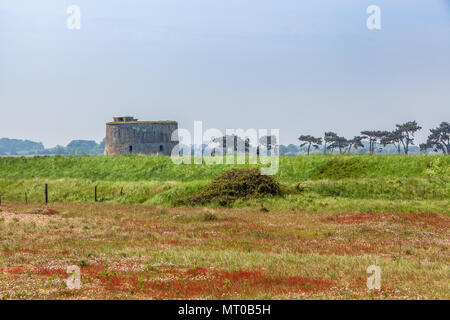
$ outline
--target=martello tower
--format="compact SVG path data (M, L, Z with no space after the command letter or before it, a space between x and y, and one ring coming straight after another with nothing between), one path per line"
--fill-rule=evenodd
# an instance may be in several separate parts
M139 154L148 155L153 155L157 154L170 155L174 146L178 144L178 136L174 142L171 139L173 132L178 129L178 124L174 121L140 121L128 115L123 117L114 117L114 121L106 124L106 132L105 155Z

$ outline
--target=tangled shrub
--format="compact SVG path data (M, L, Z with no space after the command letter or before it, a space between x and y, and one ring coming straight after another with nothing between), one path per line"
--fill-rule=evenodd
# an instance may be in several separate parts
M220 205L225 206L239 199L261 198L261 197L281 195L281 191L280 186L276 180L271 176L261 175L260 170L256 169L234 169L223 173L202 189L198 194L179 200L177 204L199 205L212 202L216 202Z

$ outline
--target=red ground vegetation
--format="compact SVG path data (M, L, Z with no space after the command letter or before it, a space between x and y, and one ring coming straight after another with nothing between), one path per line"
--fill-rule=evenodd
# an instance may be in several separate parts
M426 213L402 214L383 213L365 214L360 213L356 214L352 214L339 216L336 219L337 222L343 224L349 224L362 222L367 221L377 221L385 219L390 219L394 221L401 221L413 223L423 223L431 225L438 227L443 227L448 228L450 225L450 218L437 215L438 214Z
M203 268L197 268L188 270L170 269L163 272L160 278L150 278L145 273L119 274L107 277L101 277L100 282L109 290L128 290L133 292L137 292L141 291L149 293L157 299L172 298L212 297L219 297L239 293L250 294L270 292L272 294L284 294L304 292L315 292L328 289L333 286L333 282L322 279L314 279L295 276L286 277L276 276L270 276L260 269L252 270L222 271Z

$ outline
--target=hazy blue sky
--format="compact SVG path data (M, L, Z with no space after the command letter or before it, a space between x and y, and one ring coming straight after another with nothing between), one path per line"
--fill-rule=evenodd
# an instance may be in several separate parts
M44 142L46 147L67 143L73 139L102 139L105 134L105 122L118 115L131 115L143 120L178 120L180 127L192 128L194 120L203 120L206 127L227 128L280 128L281 143L295 143L299 134L322 135L325 130L333 130L350 138L362 129L391 129L397 123L416 119L424 127L419 140L427 136L428 129L450 119L450 5L448 0L220 0L0 0L0 137L28 139ZM382 8L382 31L369 31L366 27L366 8L373 3ZM66 9L71 3L81 7L81 30L67 30L66 25Z

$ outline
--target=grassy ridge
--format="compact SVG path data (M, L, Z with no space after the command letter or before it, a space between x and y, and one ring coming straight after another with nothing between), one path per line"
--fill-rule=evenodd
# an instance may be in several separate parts
M231 206L276 209L289 209L316 212L431 212L449 214L450 200L450 157L432 156L312 156L308 157L281 157L277 178L281 183L285 195L281 197L271 197L246 201L238 201ZM179 199L196 194L214 178L224 171L233 168L252 167L248 165L226 165L222 166L192 165L174 165L169 157L120 156L122 157L45 157L23 158L0 158L0 193L4 200L24 201L26 191L29 202L42 202L44 184L49 183L49 197L51 201L92 202L94 198L94 186L98 185L98 201L103 202L131 204L135 203L165 205L173 206ZM209 206L218 206L213 203Z
M178 181L182 182L214 179L224 171L232 168L255 167L257 165L177 165L173 164L170 157L158 156L128 156L106 157L102 156L68 157L54 156L56 157L0 157L0 178L25 179L37 178L56 179L67 178L88 179L98 181ZM276 176L280 182L291 183L313 179L339 179L344 178L335 172L341 171L345 167L344 177L363 178L392 177L426 177L427 164L435 163L442 168L450 167L450 157L434 156L398 156L394 155L382 156L374 156L362 155L360 156L314 156L280 157L280 168Z
M418 178L374 178L369 179L326 180L302 182L300 186L293 184L284 184L285 196L234 202L231 207L246 207L274 209L290 209L314 212L397 212L401 213L412 212L430 212L448 214L450 203L450 185L433 180ZM131 204L135 203L173 206L179 199L198 193L210 181L176 182L142 181L138 182L108 181L95 181L84 179L76 179L65 178L56 180L40 179L0 179L0 192L4 200L24 201L24 193L27 192L28 202L43 202L44 183L49 184L49 198L51 202L94 202L94 186L98 185L98 202ZM215 202L208 206L218 206Z

